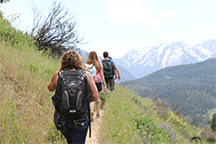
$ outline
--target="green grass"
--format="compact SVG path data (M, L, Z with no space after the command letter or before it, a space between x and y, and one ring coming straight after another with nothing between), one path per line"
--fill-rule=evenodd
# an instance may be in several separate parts
M148 143L179 143L181 144L190 143L190 139L194 137L200 137L203 143L210 143L206 141L210 137L215 137L213 132L207 131L202 128L198 128L194 126L192 126L186 122L184 122L184 118L177 117L172 111L169 111L161 107L156 106L153 101L147 98L143 98L136 95L131 92L125 88L116 85L116 90L112 93L109 96L104 107L103 124L101 130L101 143ZM193 140L192 143L202 143L198 140ZM166 113L166 117L162 116L160 112Z
M11 27L9 23L0 19L0 34L1 32L0 41L0 110L0 143L67 143L58 130L57 131L53 123L53 116L54 108L51 101L51 96L55 93L50 93L47 88L47 86L54 72L58 70L60 65L60 60L51 58L44 52L40 52L36 50L33 39L26 34ZM100 142L104 144L135 143L183 143L190 143L189 139L195 136L201 136L203 143L207 143L206 140L208 138L202 136L199 132L204 132L203 128L198 128L187 124L170 111L170 112L161 107L156 106L152 100L146 98L142 98L132 93L126 88L116 85L115 90L111 93L106 94L106 93L101 94L101 102L104 112L102 125L99 138ZM172 129L177 139L170 138L169 135ZM208 136L210 135L214 136L214 133L204 133ZM199 141L193 141L193 143L199 143Z

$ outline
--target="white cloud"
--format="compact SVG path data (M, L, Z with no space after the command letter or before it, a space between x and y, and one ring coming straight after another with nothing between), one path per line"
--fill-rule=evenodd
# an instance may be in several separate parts
M195 12L198 10L192 10L190 11L185 9L175 10L171 12L167 12L163 10L158 8L157 10L159 14L165 18L166 19L170 19L168 18L174 19L179 17L179 12L181 12L181 11L189 13Z
M166 12L163 10L158 8L157 10L159 14L165 18L165 19L169 19L170 18L174 19L178 17L178 12L176 10L172 12Z
M96 31L96 34L100 34L101 33L100 29L99 31Z
M115 1L109 4L109 12L110 16L108 18L112 20L117 23L123 23L127 22L136 23L144 23L148 26L156 27L160 27L162 24L161 20L160 19L156 17L150 12L148 6L144 7L141 1L142 0L128 0L130 1L126 3L124 0L115 0Z

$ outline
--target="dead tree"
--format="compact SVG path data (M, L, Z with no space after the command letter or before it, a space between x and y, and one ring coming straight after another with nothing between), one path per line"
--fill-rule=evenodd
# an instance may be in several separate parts
M0 0L0 3L3 3L10 2L10 0Z
M42 17L42 13L41 15L37 8L32 8L33 14L34 14L33 21L33 25L31 31L29 32L31 36L33 36L36 41L35 43L38 49L39 50L43 50L48 51L46 50L50 49L52 53L56 55L61 56L63 52L64 52L70 48L76 48L78 43L79 44L83 44L85 43L83 38L78 37L77 32L75 29L75 27L77 24L76 20L73 15L69 13L69 11L61 2L57 3L55 0L52 5L51 9L47 17L42 21L41 22Z

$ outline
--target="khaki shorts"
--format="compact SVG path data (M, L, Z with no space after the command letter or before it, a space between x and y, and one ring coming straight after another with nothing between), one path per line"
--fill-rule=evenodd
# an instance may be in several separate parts
M104 80L106 81L107 89L108 89L112 91L114 90L114 84L115 86L114 79L109 79L111 80Z

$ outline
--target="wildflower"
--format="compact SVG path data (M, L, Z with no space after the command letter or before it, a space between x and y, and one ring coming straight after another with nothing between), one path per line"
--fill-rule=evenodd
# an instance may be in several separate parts
M168 135L169 135L170 138L172 134L173 136L173 130L171 130Z
M197 132L197 135L200 136L200 132Z
M164 141L162 138L162 143Z
M163 125L162 126L161 124L160 129L163 129Z
M156 107L154 104L154 109Z
M157 122L159 119L160 118L157 118Z
M166 128L167 132L169 129L167 125Z
M144 118L144 115L141 117Z

